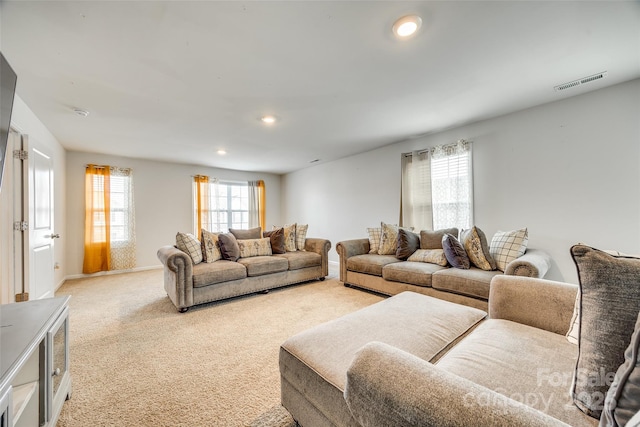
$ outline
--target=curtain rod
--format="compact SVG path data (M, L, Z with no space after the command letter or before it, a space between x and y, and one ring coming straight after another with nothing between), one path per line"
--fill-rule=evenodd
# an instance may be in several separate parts
M103 169L107 168L111 169L115 169L123 171L129 171L133 170L130 168L126 168L114 166L104 165L87 164L86 167L90 167L91 166L97 169Z
M411 152L403 153L402 155L406 157L409 157L413 155L413 153L420 155L420 154L431 153L437 148L441 148L445 149L453 147L461 143L464 144L468 144L472 142L464 139L460 139L454 143L441 145L436 146Z

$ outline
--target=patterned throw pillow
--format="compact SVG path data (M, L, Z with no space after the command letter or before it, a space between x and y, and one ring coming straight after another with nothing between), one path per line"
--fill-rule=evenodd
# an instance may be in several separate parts
M380 245L378 250L378 254L383 255L396 255L397 246L398 226L384 223L382 221L381 226L381 238Z
M480 229L474 226L470 229L462 230L460 233L460 240L472 264L481 269L488 271L495 270L497 267L496 263L490 253L485 234Z
M577 345L579 337L579 325L580 303L580 293L578 290L574 304L574 309L572 317L570 324L571 325L566 335L566 337L569 342Z
M305 251L305 245L307 232L308 228L308 224L296 224L296 249L300 251Z
M284 230L285 250L288 252L296 252L296 223L292 224L284 224ZM273 226L273 231L281 227Z
M369 239L370 249L369 253L373 254L377 254L380 246L381 236L382 231L379 227L377 228L367 228L368 237Z
M470 261L463 246L456 237L450 234L446 234L442 240L442 244L445 255L447 260L454 268L465 269L470 269Z
M417 249L406 261L419 262L430 263L446 267L448 263L443 249Z
M498 231L492 238L489 250L490 254L496 262L498 269L504 272L508 264L524 254L526 250L528 242L528 232L526 228L506 232Z
M222 257L219 246L218 237L220 233L213 233L203 229L201 231L201 244L203 259L204 262L208 263L212 263L218 260L222 259Z
M240 258L245 258L259 256L267 256L272 255L272 251L270 243L270 238L266 238L256 239L238 239L237 242L239 247L240 253Z
M176 247L186 253L191 257L193 264L199 264L203 259L202 251L200 242L190 233L186 233L178 232L176 236Z

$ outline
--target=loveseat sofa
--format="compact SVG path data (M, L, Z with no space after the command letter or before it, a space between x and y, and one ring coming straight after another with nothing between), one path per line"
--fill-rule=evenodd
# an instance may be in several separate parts
M370 242L367 238L342 241L336 245L336 250L339 255L340 280L346 286L358 287L391 296L404 291L411 291L439 298L445 300L486 310L492 277L502 274L537 278L543 278L551 266L551 258L545 251L538 249L527 249L523 255L508 263L504 271L496 270L485 271L472 265L469 269L462 269L430 263L402 260L393 255L382 255L370 253Z
M255 256L243 258L233 261L221 259L211 263L201 262L196 265L188 254L172 245L162 246L156 254L163 265L164 273L164 288L172 302L181 313L193 306L237 296L266 291L272 289L313 280L323 280L328 274L328 252L331 246L330 240L316 238L306 238L304 242L304 250L294 251L266 256Z
M403 292L373 305L298 334L285 341L280 349L281 403L301 426L423 426L427 427L480 426L504 427L563 426L639 427L640 420L640 257L609 253L578 244L570 249L578 270L580 286L541 279L504 275L493 276L487 312L412 292ZM570 339L575 326L579 329L576 340Z

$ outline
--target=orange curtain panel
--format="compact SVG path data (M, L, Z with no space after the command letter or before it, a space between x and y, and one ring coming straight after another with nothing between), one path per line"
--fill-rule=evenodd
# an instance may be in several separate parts
M266 231L266 190L264 180L260 180L257 182L259 203L258 204L258 213L259 223L261 230Z
M85 182L85 235L84 254L83 273L88 274L110 270L111 266L110 233L110 170L109 166L88 165L86 169Z
M208 176L196 175L194 179L196 203L196 213L195 217L196 221L196 238L200 239L203 221L204 210L207 209L208 199L208 188L209 178Z

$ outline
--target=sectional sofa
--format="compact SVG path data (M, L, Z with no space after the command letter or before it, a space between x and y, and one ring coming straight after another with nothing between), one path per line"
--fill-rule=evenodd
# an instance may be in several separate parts
M524 427L539 426L598 426L615 427L637 427L640 407L640 315L640 258L612 255L578 244L571 250L580 275L580 286L540 279L497 274L491 281L488 312L412 292L403 292L371 306L295 335L284 342L280 349L281 403L303 427L345 426L431 426L435 427L460 426ZM577 340L570 340L566 333L577 326Z

